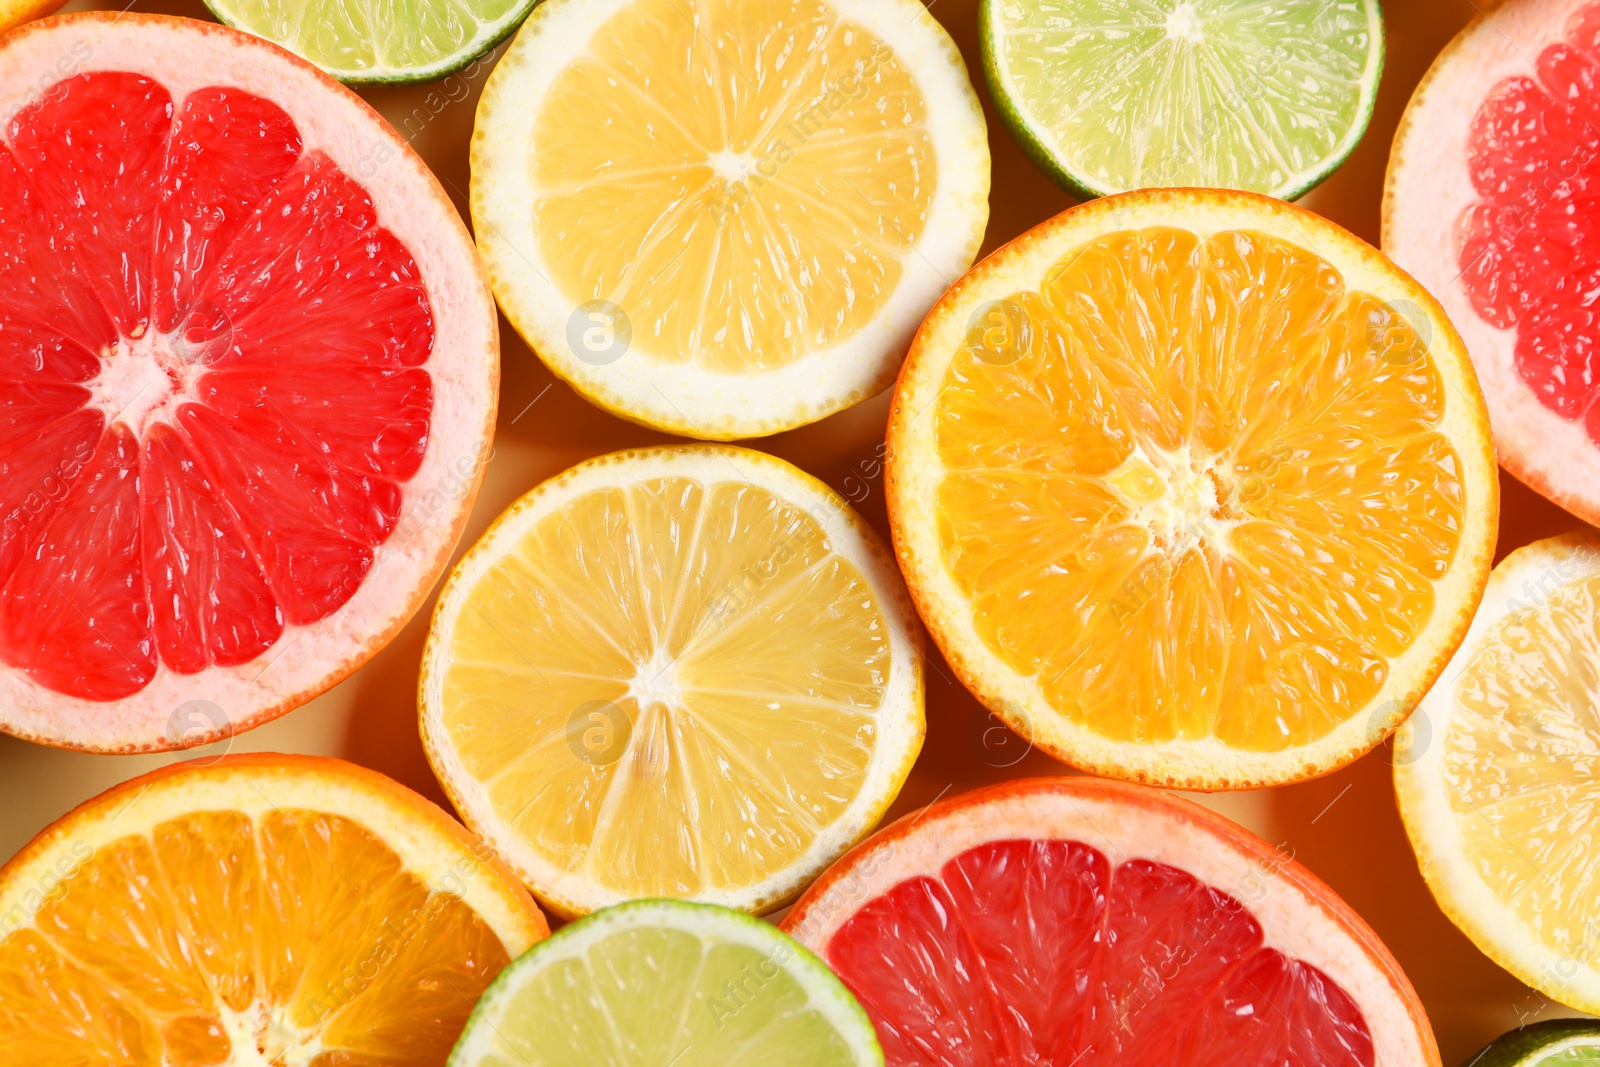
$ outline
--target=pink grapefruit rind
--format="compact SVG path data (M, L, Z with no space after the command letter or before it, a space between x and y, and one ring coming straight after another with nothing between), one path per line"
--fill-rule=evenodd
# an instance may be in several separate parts
M1100 779L1077 777L1012 781L980 789L909 814L847 853L813 884L786 915L780 927L825 960L832 936L861 908L903 882L920 876L939 878L946 862L986 842L1013 840L1078 840L1105 854L1116 865L1140 859L1173 866L1241 901L1263 928L1265 946L1318 968L1357 1002L1372 1037L1377 1067L1440 1067L1441 1057L1420 1000L1397 962L1367 924L1310 871L1258 837L1201 806L1146 787Z
M1600 522L1600 450L1586 433L1582 419L1571 420L1546 407L1519 374L1514 362L1515 329L1501 329L1487 322L1474 307L1462 277L1457 232L1458 219L1481 199L1468 170L1469 138L1481 104L1509 77L1538 78L1537 60L1545 48L1566 41L1571 17L1594 0L1509 0L1482 12L1439 54L1416 89L1397 129L1388 165L1382 214L1382 249L1435 296L1467 345L1486 399L1499 462L1512 475L1567 510L1591 523Z
M310 625L288 627L274 645L250 662L184 675L161 663L149 684L131 696L108 702L89 701L44 688L18 670L0 667L0 731L56 747L107 753L159 751L204 744L261 724L301 705L346 677L391 640L425 601L461 535L490 453L498 390L498 330L493 304L466 227L430 170L390 125L351 91L289 52L240 31L187 19L130 13L86 12L43 18L0 36L0 126L61 79L101 70L142 74L164 85L176 100L207 86L231 87L269 99L288 112L300 132L304 152L321 151L370 195L379 224L392 232L413 256L431 303L435 342L425 367L433 382L429 443L417 472L405 483L402 509L358 591L335 612ZM201 697L220 707L226 719L211 730L171 731L170 720L180 704Z

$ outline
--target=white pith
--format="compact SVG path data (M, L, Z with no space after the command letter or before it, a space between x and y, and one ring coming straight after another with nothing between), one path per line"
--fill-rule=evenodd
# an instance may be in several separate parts
M1467 170L1467 142L1478 108L1493 89L1510 77L1539 78L1535 64L1544 48L1565 40L1568 19L1592 0L1515 0L1497 5L1473 21L1437 59L1408 106L1395 138L1385 188L1382 241L1384 250L1437 298L1466 343L1486 395L1497 448L1506 467L1556 502L1592 521L1600 517L1600 450L1579 421L1569 419L1546 407L1518 373L1513 357L1517 331L1497 328L1479 317L1463 284L1455 228L1464 211L1480 200Z
M1182 190L1152 190L1092 201L1043 224L975 267L934 309L919 334L899 384L890 423L890 475L887 488L899 557L924 619L967 687L1015 730L1071 763L1098 773L1184 788L1213 789L1261 786L1328 772L1378 744L1403 718L1438 672L1469 622L1497 534L1498 488L1495 466L1470 361L1432 298L1369 247L1319 216L1251 194ZM1390 663L1386 682L1371 700L1320 739L1279 751L1244 751L1210 738L1139 743L1105 737L1052 709L1034 676L1022 676L985 643L974 624L971 606L944 561L939 538L938 487L946 472L935 441L937 398L946 369L965 342L972 310L1020 291L1038 291L1046 274L1074 247L1106 233L1145 226L1175 226L1203 235L1232 230L1261 231L1301 246L1339 269L1349 290L1365 291L1390 304L1411 304L1432 319L1430 355L1445 382L1445 414L1437 429L1449 439L1463 465L1463 524L1452 568L1436 585L1435 612L1409 648ZM1226 545L1226 524L1214 515L1194 524L1198 532L1215 529L1214 542ZM1173 513L1178 518L1195 513L1193 504ZM1374 715L1379 708L1400 708L1397 715Z
M735 375L652 357L639 337L619 360L599 367L576 357L568 347L568 322L576 307L590 297L557 290L530 221L539 195L527 154L546 95L567 62L585 52L597 29L636 0L546 0L534 9L488 81L479 107L472 152L472 212L480 248L505 315L546 363L592 401L626 418L703 439L730 439L763 435L819 419L888 388L919 321L944 289L973 262L988 218L989 154L983 115L956 46L917 0L825 0L843 16L890 44L898 61L916 76L926 104L938 180L921 240L903 256L903 277L869 325L827 350L814 350L776 369ZM713 160L717 173L736 187L750 171L729 153Z
M1549 945L1479 876L1475 862L1466 853L1446 782L1446 743L1457 708L1456 691L1461 674L1484 648L1484 640L1509 616L1537 608L1564 586L1600 575L1600 537L1590 530L1539 541L1510 553L1492 572L1478 613L1440 681L1419 705L1413 726L1397 735L1394 775L1396 791L1406 828L1425 880L1444 911L1492 959L1531 986L1562 1003L1590 1013L1600 1013L1600 954L1591 952L1588 959L1573 958Z
M865 525L832 490L784 462L764 454L725 446L684 446L621 452L587 461L546 482L512 505L455 567L441 593L424 654L420 686L421 724L424 744L435 771L467 823L485 837L508 866L517 871L540 898L566 914L582 914L629 899L594 879L586 865L573 871L549 859L498 810L484 783L470 775L444 723L446 677L451 660L451 635L462 613L471 610L466 593L537 524L579 497L597 490L671 477L755 485L799 506L827 532L830 551L851 563L868 584L887 624L892 663L875 720L873 751L855 796L837 819L819 831L808 848L789 865L750 885L705 889L693 899L757 913L790 898L854 842L870 831L900 788L921 745L924 731L922 669L915 616L890 557ZM649 744L653 716L693 713L672 704L672 662L661 654L639 666L632 686L657 702L643 709L619 773L650 774L655 756Z
M174 747L168 720L184 701L202 697L218 705L226 717L215 733L182 739L196 745L257 724L323 691L377 651L415 609L449 557L487 461L498 377L498 340L493 308L464 227L431 173L377 113L319 72L270 44L223 27L193 21L127 14L115 19L85 12L36 22L11 34L0 49L0 126L61 77L104 70L140 73L164 85L177 101L205 86L232 86L276 102L292 116L307 152L321 151L368 191L380 224L393 232L411 253L429 295L436 337L427 369L434 395L428 447L417 473L403 485L404 499L393 535L375 550L376 560L359 590L340 609L312 625L288 627L275 645L250 663L183 676L161 663L149 685L131 696L111 702L88 701L46 689L15 669L0 668L0 730L62 746L99 751L134 751ZM145 399L163 388L148 367L119 361L183 356L181 344L154 335L122 339L93 390L99 407L118 408L142 430L165 416L193 378L178 382L160 402L147 406Z

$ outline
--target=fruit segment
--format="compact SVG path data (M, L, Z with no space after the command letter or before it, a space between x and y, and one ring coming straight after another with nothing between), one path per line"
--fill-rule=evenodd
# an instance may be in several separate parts
M1214 738L1239 751L1276 752L1322 739L1382 690L1392 663L1410 648L1433 616L1435 584L1449 571L1461 538L1465 500L1460 461L1443 431L1446 385L1406 311L1348 287L1335 267L1303 248L1261 233L1231 230L1204 237L1180 228L1154 227L1100 236L1060 259L1037 292L1019 291L983 309L945 371L932 416L942 473L938 486L938 547L983 642L1019 675L1033 678L1049 707L1103 737L1139 744Z
M246 663L268 650L289 627L324 619L354 596L400 515L403 483L415 473L427 446L434 394L426 363L433 348L433 312L411 253L379 223L367 192L318 151L306 151L294 122L274 103L233 88L204 87L176 101L162 84L141 75L104 70L59 81L11 119L0 145L0 402L18 433L0 470L0 659L52 690L91 700L114 700L140 691L163 665L182 674Z
M1565 42L1547 46L1537 56L1532 74L1506 79L1479 106L1469 134L1467 164L1478 200L1465 210L1456 230L1461 279L1477 313L1495 327L1515 331L1514 362L1517 373L1545 406L1568 420L1582 421L1590 439L1600 443L1600 386L1595 376L1597 322L1592 304L1600 273L1600 169L1592 126L1599 116L1592 97L1600 71L1600 4L1589 4L1571 15Z

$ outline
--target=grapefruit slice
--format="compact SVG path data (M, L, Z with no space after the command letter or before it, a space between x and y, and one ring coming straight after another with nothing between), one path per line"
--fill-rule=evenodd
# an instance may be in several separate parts
M1600 927L1600 883L1595 876L1595 849L1600 840L1600 563L1600 534L1588 530L1536 542L1510 553L1492 573L1482 606L1442 682L1427 695L1411 728L1398 735L1394 773L1400 809L1422 872L1443 911L1491 958L1523 981L1554 999L1588 1013L1600 1012L1600 956L1593 947Z
M1487 398L1500 461L1514 476L1591 524L1600 521L1600 370L1593 294L1600 280L1600 157L1596 147L1594 85L1600 74L1600 4L1590 0L1511 0L1473 22L1442 52L1416 90L1398 130L1389 166L1383 217L1383 248L1437 297L1466 342Z
M890 1067L1175 1064L1196 1067L1406 1067L1441 1063L1422 1005L1398 965L1368 926L1313 875L1265 842L1201 807L1145 788L1101 780L1074 778L1014 781L945 801L903 818L846 855L796 903L781 926L833 967L873 1019Z
M600 407L655 428L711 440L761 436L821 418L889 387L918 321L980 248L988 215L989 155L983 115L956 45L919 0L547 0L536 7L484 87L472 147L472 214L490 280L508 318L550 368Z
M0 729L46 743L110 752L203 743L274 717L330 686L382 646L422 602L457 540L486 461L496 399L498 344L494 311L461 220L421 161L373 110L302 60L241 32L179 18L86 12L33 23L0 40L0 262L0 701ZM199 695L223 709L216 731L168 736L173 710Z
M387 778L338 760L293 756L230 756L207 766L173 765L115 787L54 823L0 870L0 1044L11 1067L208 1067L230 1063L236 1067L442 1067L478 996L506 964L549 933L533 900L480 844L436 806Z
M553 910L568 917L627 900L652 897L686 898L757 912L784 904L879 821L908 776L925 736L920 632L887 548L836 492L779 458L724 444L624 451L587 461L542 484L510 507L456 566L440 595L423 661L419 697L423 744L436 774L462 815Z
M1256 787L1330 772L1372 748L1409 714L1463 636L1487 576L1497 529L1498 483L1482 399L1459 338L1428 293L1371 247L1313 213L1253 193L1157 189L1091 202L1040 225L979 264L942 299L919 332L898 385L888 429L887 501L895 542L914 602L954 670L990 709L1054 756L1101 774L1196 789Z

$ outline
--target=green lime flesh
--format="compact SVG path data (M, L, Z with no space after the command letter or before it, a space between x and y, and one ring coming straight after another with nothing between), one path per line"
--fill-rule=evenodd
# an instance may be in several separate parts
M1093 197L1148 187L1217 187L1246 190L1294 200L1331 174L1357 145L1370 119L1383 66L1384 32L1379 0L982 0L980 19L985 75L997 109L1016 141L1053 180L1078 196Z
M1493 1042L1469 1062L1470 1067L1600 1067L1600 1020L1563 1019L1531 1024L1508 1033Z
M449 1060L449 1067L690 1067L705 1065L764 1067L882 1067L884 1060L869 1019L842 983L815 956L771 925L727 908L674 901L642 901L604 909L568 926L511 963L482 996Z
M220 21L276 43L308 60L341 81L354 84L399 83L437 80L460 70L496 46L521 24L538 0L269 0L204 0Z

